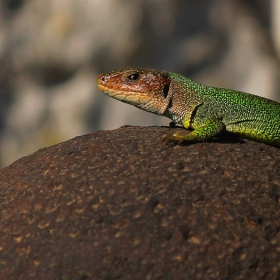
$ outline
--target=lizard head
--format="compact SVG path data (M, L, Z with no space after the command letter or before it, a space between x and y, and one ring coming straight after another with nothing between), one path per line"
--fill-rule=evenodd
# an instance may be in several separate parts
M140 69L128 67L123 69L99 75L97 83L98 82L99 89L111 97L126 103L133 105L146 111L154 113L159 115L163 115L167 108L171 99L171 93L169 90L171 80L168 72L152 70Z

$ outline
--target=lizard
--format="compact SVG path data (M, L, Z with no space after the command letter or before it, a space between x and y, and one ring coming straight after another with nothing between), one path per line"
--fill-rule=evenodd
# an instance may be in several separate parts
M176 133L172 135L164 135L162 140L170 142L187 144L189 143L204 142L216 137L223 132L228 132L237 135L237 137L249 139L271 145L280 147L280 104L275 101L251 94L239 91L209 86L198 83L182 75L171 72L139 68L127 67L120 70L113 71L99 75L97 81L99 89L111 97L134 106L141 109L162 116L166 116L172 120L171 124L179 124L192 131L188 134L184 134Z

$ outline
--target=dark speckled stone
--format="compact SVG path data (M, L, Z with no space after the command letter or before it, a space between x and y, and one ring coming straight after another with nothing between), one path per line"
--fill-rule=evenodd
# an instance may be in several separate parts
M102 131L79 137L39 151L16 162L0 171L0 216L0 279L280 279L280 149L247 140L232 139L224 137L220 141L182 146L169 146L158 141L163 134L173 132L179 128L148 127L123 127L113 131Z

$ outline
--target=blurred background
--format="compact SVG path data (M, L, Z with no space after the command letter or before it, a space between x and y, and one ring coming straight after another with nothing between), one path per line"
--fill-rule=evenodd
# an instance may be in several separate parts
M19 158L47 146L81 135L102 129L114 129L124 125L168 125L168 119L143 112L136 108L109 98L98 90L96 83L98 74L127 66L134 66L159 69L180 73L201 83L249 92L280 101L280 0L132 0L0 0L0 167L4 167Z

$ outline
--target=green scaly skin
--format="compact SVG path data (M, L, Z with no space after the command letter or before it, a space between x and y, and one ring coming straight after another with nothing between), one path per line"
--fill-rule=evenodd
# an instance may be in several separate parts
M181 75L175 73L162 71L133 68L129 67L123 69L99 75L98 80L98 85L100 89L113 98L132 105L149 112L168 117L175 123L183 125L187 129L193 130L187 135L176 134L172 135L165 135L163 139L167 141L185 143L203 142L213 138L225 131L232 133L242 138L246 138L280 147L280 103L264 98L250 94L233 90L212 87L203 85Z

